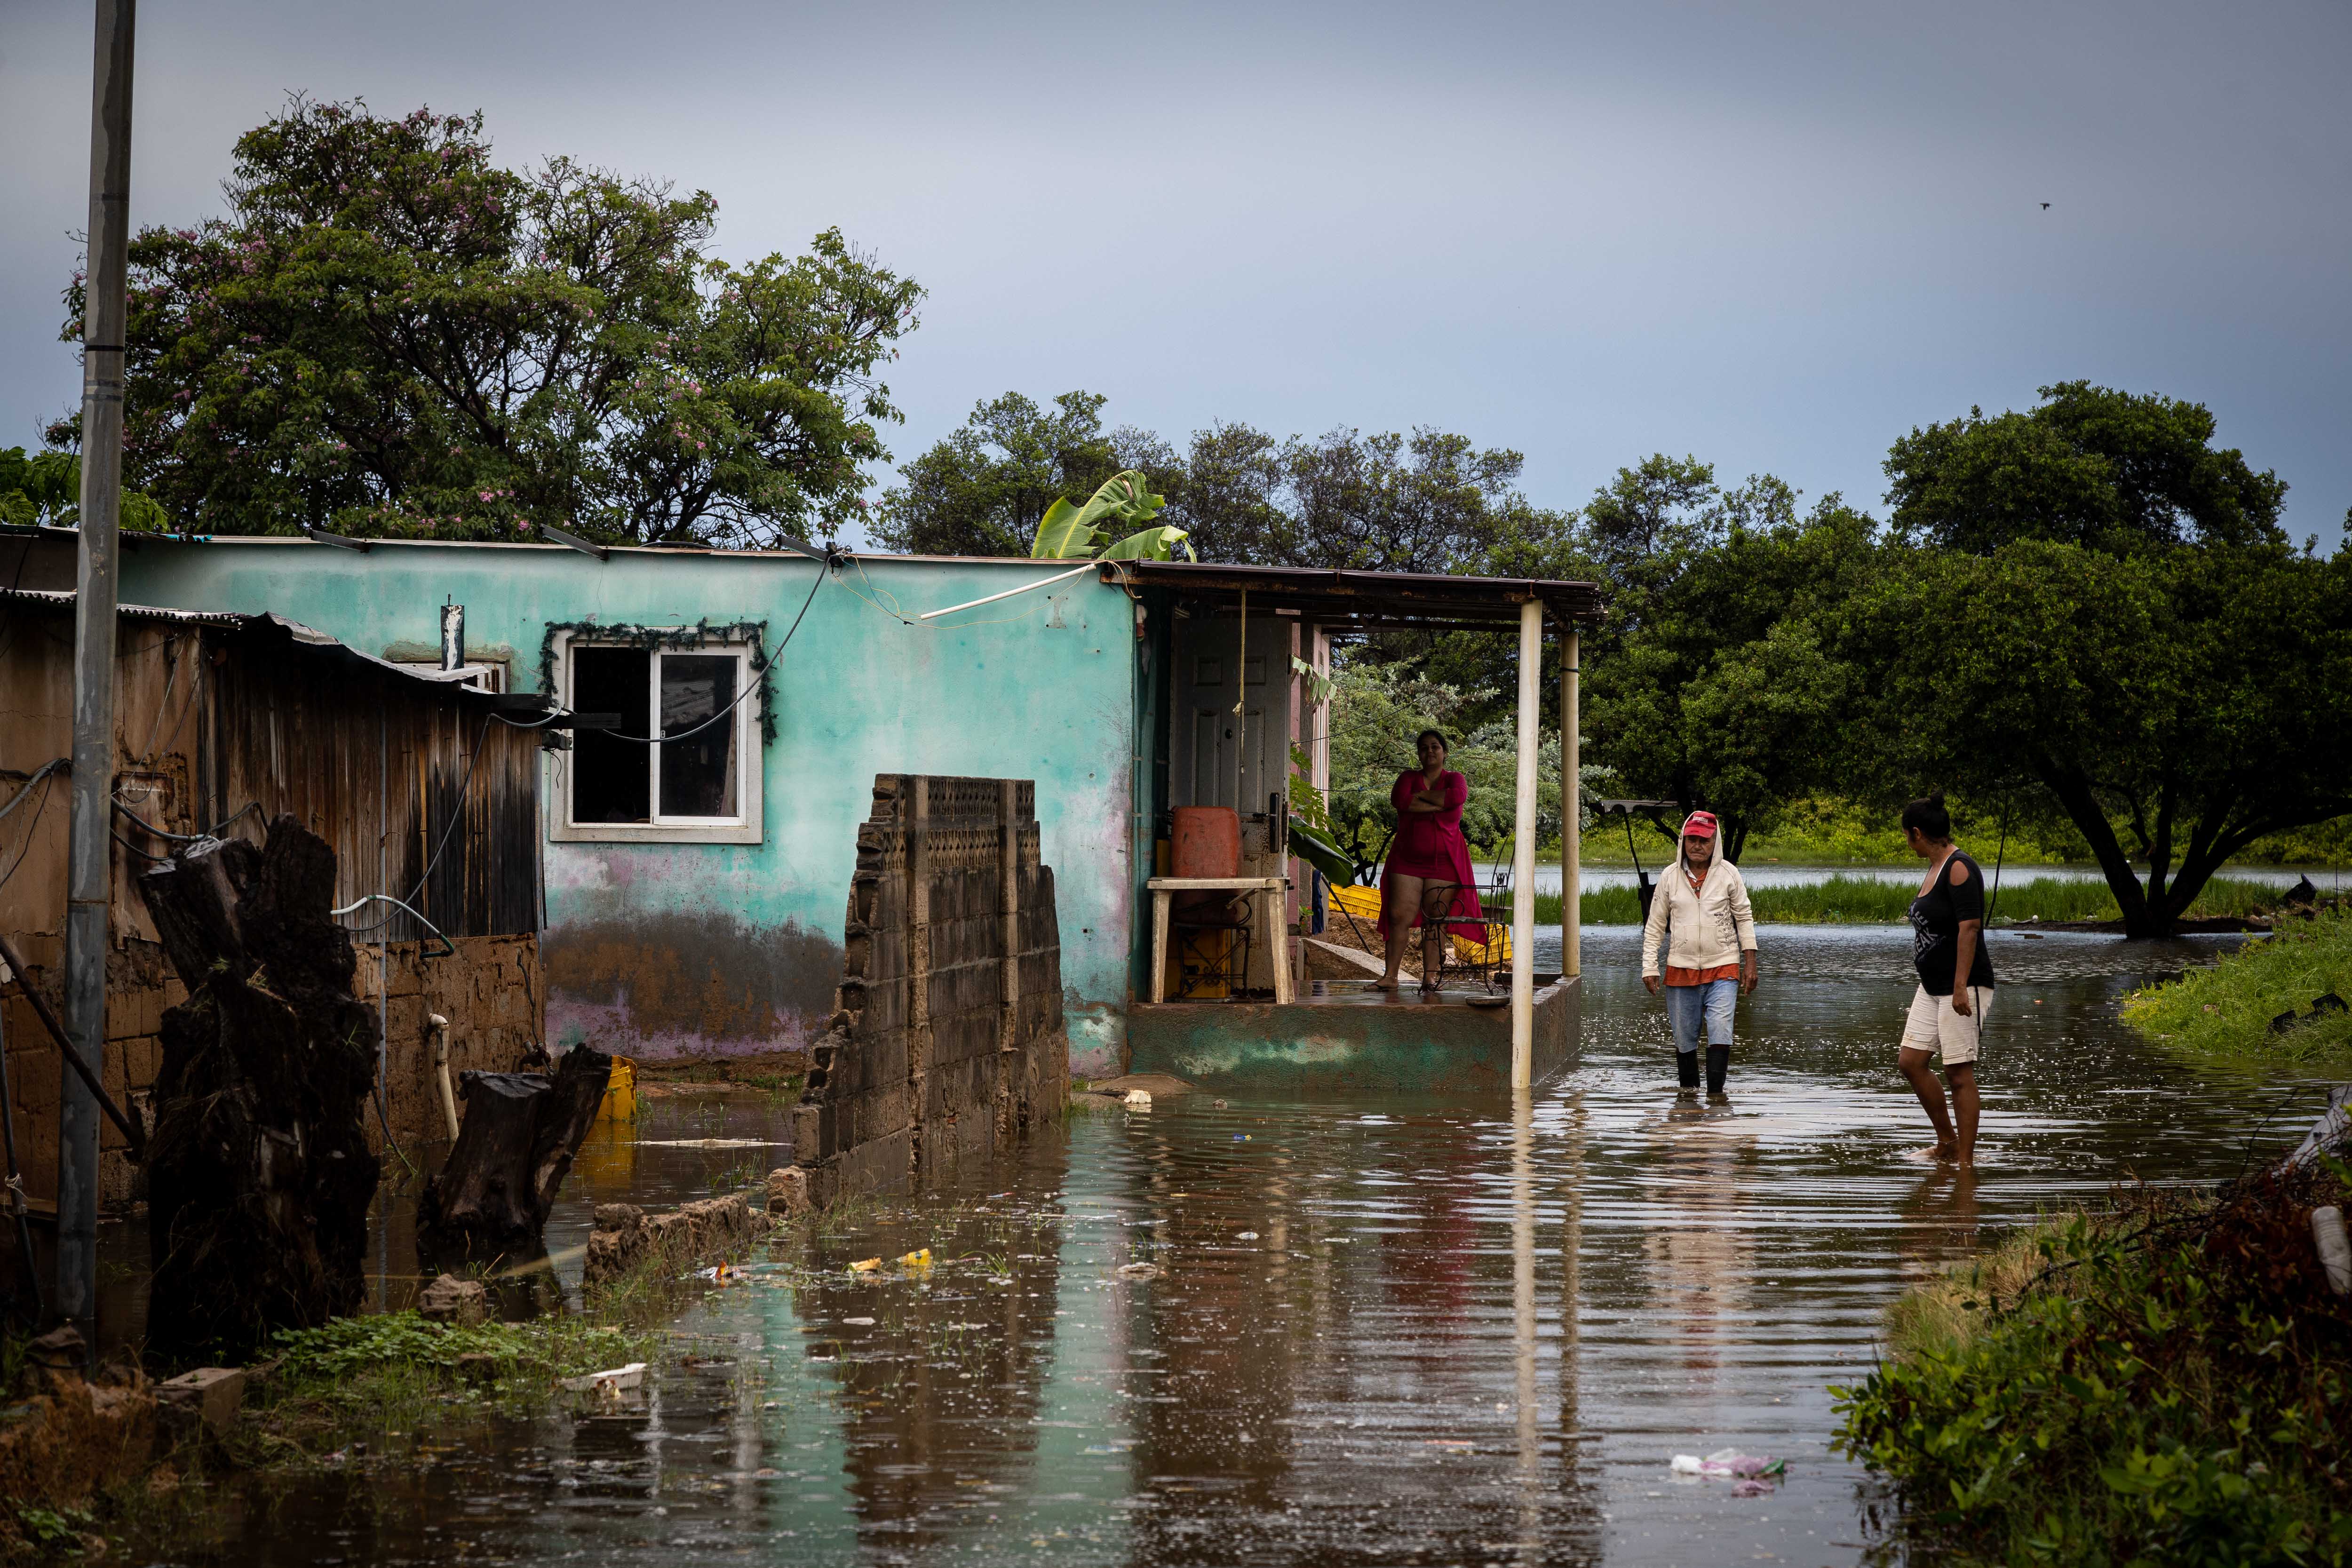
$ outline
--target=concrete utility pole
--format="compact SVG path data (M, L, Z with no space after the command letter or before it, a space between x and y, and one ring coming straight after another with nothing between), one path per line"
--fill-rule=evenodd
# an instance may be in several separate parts
M86 299L68 896L66 938L65 1022L72 1050L102 1078L111 860L112 740L126 293L131 92L135 0L97 0ZM61 1072L58 1198L57 1310L67 1319L86 1323L94 1318L100 1127L96 1099L77 1076Z

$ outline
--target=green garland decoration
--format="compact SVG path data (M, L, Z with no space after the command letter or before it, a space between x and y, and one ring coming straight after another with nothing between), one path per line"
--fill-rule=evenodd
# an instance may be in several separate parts
M715 643L744 643L750 646L759 676L758 706L762 746L774 744L777 734L772 668L765 664L763 651L767 621L739 621L714 626L706 619L691 626L660 627L590 619L546 623L540 653L539 690L551 697L556 690L554 643L559 635L567 632L592 638L599 645L671 650L691 649Z

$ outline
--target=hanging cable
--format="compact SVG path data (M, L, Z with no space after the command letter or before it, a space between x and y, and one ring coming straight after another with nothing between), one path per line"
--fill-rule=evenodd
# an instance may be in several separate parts
M486 714L474 748L468 754L466 773L445 830L420 875L419 880L404 900L384 900L405 908L422 893L457 827L463 820L465 804L469 793L471 778L493 714ZM350 904L330 910L331 915L340 918L384 895L379 892L365 895ZM394 917L388 914L383 920L368 926L350 928L360 931L373 931L389 922Z
M5 805L0 805L0 821L4 819L18 806L36 785L41 784L55 772L70 770L70 758L60 757L44 764L28 776Z
M33 818L27 826L24 845L5 873L0 873L0 888L4 888L29 857L33 835L46 810L49 782L58 773L69 771L69 759L58 759L38 769L5 807L0 807L0 818L4 818L32 792L37 784L41 786Z
M258 801L249 803L210 829L192 834L177 834L156 826L139 816L118 798L111 802L114 811L155 837L175 844L190 844L217 838L223 831L244 816L259 810ZM148 856L150 859L162 857Z

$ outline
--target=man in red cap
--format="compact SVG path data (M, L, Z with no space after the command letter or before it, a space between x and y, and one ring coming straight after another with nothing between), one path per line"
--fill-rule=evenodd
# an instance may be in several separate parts
M1663 980L1681 1089L1696 1089L1700 1082L1697 1051L1703 1024L1706 1039L1706 1085L1709 1095L1721 1095L1727 1077L1737 997L1752 992L1758 980L1758 958L1750 899L1736 865L1716 860L1718 824L1712 813L1693 812L1682 826L1680 856L1655 890L1643 931L1643 982L1653 995L1661 992L1661 946L1665 946Z

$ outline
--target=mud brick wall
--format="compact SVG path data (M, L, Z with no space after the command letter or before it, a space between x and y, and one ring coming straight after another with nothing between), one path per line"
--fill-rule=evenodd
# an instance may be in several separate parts
M425 1015L436 1012L449 1019L451 1081L464 1069L510 1070L543 1036L544 995L536 935L453 937L454 956L421 957L418 942L393 942L380 972L377 945L360 942L353 990L373 1011L381 972L389 980L384 1086L391 1129L403 1148L446 1141L446 1129L425 1029ZM0 984L0 1033L5 1033L19 1160L28 1196L42 1204L55 1202L60 1059L22 989L26 981L41 989L54 1010L62 1011L62 936L39 931L10 933L32 973ZM144 1109L161 1063L160 1027L163 1011L185 1000L185 992L154 942L120 940L109 956L106 1052L101 1076L111 1095ZM101 1121L100 1201L115 1205L144 1194L119 1129ZM382 1153L383 1124L372 1108L366 1119L371 1143Z
M898 1186L915 1175L1009 1143L1044 1118L1058 1115L1068 1077L1053 872L1041 863L1033 782L887 774L877 776L871 817L859 829L857 864L845 918L844 973L827 1033L814 1047L807 1087L794 1111L794 1151L814 1203Z

